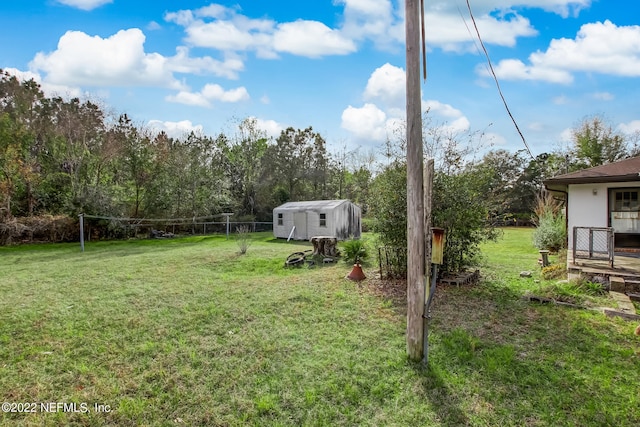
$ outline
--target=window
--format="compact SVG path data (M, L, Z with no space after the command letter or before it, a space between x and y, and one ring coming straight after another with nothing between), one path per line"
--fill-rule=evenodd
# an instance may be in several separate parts
M322 227L326 227L326 214L324 213L320 213L319 216L319 226Z
M283 215L282 213L278 213L277 222L278 226L282 226L283 224Z
M614 211L620 212L621 211L636 211L640 210L640 207L638 197L638 191L616 191L615 196Z

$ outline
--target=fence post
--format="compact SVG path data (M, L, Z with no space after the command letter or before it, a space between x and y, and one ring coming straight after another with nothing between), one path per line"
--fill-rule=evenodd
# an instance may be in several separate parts
M611 228L608 228L607 233L609 248L609 258L610 268L614 269L614 259L615 245L614 230L611 226Z
M576 246L578 246L578 227L573 227L573 246L572 250L573 254L573 262L575 265L576 261Z
M84 252L84 214L82 213L80 214L79 215L80 234L80 238L81 252Z

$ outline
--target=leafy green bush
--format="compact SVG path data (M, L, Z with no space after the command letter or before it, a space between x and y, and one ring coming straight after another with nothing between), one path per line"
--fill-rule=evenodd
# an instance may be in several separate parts
M533 235L533 245L539 249L547 249L555 252L565 247L567 234L566 227L565 217L563 213L555 213L550 211L542 214L538 220L538 225Z
M539 249L546 249L555 252L566 246L567 233L565 215L564 211L560 202L547 194L547 195L537 197L535 209L537 227L533 235L533 245Z
M455 272L476 264L480 254L479 243L488 240L495 240L500 233L487 222L489 212L486 199L481 189L481 176L473 171L466 171L455 174L436 172L434 177L432 215L433 226L444 228L446 233L443 265L440 271L447 272ZM407 248L407 239L406 162L396 161L388 166L376 179L370 204L371 214L373 218L373 230L378 233L382 244L394 248ZM406 259L401 261L406 263Z
M344 259L346 263L353 264L359 264L368 257L368 254L365 241L361 239L349 239L349 240L342 242L342 251L344 255Z

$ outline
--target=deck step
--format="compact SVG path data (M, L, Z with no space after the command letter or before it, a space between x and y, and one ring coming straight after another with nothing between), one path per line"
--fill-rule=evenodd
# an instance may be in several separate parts
M634 293L627 293L627 296L631 299L629 300L636 301L640 301L640 294Z

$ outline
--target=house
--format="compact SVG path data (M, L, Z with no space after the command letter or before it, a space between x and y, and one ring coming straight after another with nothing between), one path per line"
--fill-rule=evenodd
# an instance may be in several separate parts
M353 237L359 238L361 234L361 211L359 207L348 200L322 200L318 201L311 201L289 202L277 207L273 211L273 227L275 238L292 238L296 240L308 240L314 236L330 236L343 240Z
M586 251L590 257L594 254L609 252L613 264L613 250L632 250L640 247L640 157L635 157L554 177L544 181L545 187L554 194L562 196L566 201L568 241L569 254Z

